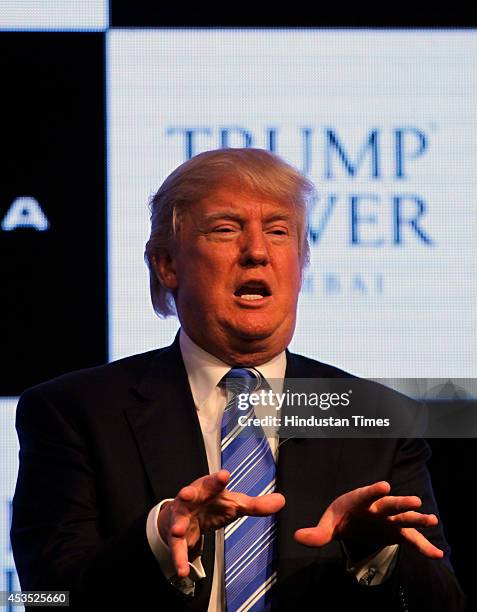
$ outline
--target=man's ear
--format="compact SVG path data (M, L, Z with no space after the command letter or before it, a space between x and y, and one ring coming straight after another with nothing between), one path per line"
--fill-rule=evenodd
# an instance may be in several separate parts
M178 287L175 261L169 252L165 250L152 258L155 271L158 279L162 286L169 290L173 291Z

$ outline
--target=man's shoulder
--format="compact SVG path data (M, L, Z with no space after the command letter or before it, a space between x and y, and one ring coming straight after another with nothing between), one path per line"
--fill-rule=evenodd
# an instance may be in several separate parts
M340 393L345 387L353 398L352 404L353 414L361 415L365 419L389 421L384 438L421 438L425 430L426 422L425 418L426 412L418 398L411 397L390 386L385 380L371 379L352 374L333 366L303 356L289 353L288 357L287 378L292 379L311 379L315 380L312 387L298 384L299 389L321 388L324 380L327 390Z
M152 380L157 381L159 388L172 378L169 372L179 369L180 364L173 346L127 357L104 365L71 372L26 389L19 399L16 414L16 425L19 432L28 432L52 440L75 431L88 436L87 432L96 431L95 436L111 436L127 424L127 414L131 415L147 401L148 382Z
M287 377L320 378L354 378L356 376L335 366L298 354L287 351Z
M47 396L62 394L81 394L96 393L109 394L133 386L138 383L151 366L160 359L161 355L172 347L164 347L142 353L125 357L102 365L78 370L66 373L54 378L40 383L25 390L22 396L38 395Z

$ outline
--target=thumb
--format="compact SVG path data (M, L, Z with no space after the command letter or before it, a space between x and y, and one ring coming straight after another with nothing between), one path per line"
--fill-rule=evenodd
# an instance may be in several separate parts
M325 545L332 540L335 532L335 522L331 513L325 513L316 527L298 529L294 535L294 539L299 543L311 547L320 547Z
M285 505L286 501L283 495L279 493L273 493L255 497L244 496L241 500L244 513L250 516L266 516L280 511Z
M230 478L230 473L225 470L221 470L215 473L201 477L189 485L182 488L178 493L178 497L181 501L186 503L190 507L197 507L213 498L224 490L226 485Z

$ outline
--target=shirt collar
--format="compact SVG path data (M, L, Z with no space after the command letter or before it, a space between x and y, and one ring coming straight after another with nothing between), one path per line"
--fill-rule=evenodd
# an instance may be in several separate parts
M179 336L180 347L187 373L195 405L198 411L226 373L230 370L231 366L220 360L200 347L189 338L189 337L181 327ZM286 355L284 350L268 362L255 367L273 388L273 381L284 380L286 368Z

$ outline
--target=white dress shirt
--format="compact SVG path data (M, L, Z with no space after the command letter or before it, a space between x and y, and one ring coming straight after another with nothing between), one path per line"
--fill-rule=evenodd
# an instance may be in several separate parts
M229 370L230 366L202 349L191 340L181 328L180 335L180 348L185 365L204 440L210 474L221 469L221 455L220 451L222 415L226 404L226 390L218 384ZM369 585L379 584L392 570L396 556L398 545L391 545L352 567L348 565L348 569L353 572L358 580L367 579ZM168 500L163 500L150 511L147 521L146 529L149 545L167 579L172 579L175 575L175 570L172 563L169 548L160 536L157 521L162 504ZM208 612L225 612L224 572L224 544L223 529L216 530L214 570ZM269 383L275 392L282 392L286 366L286 353L282 352L270 361L256 368ZM199 555L190 565L190 580L182 581L178 587L185 592L193 593L195 581L206 576ZM278 436L268 437L272 452L276 460L278 451Z

